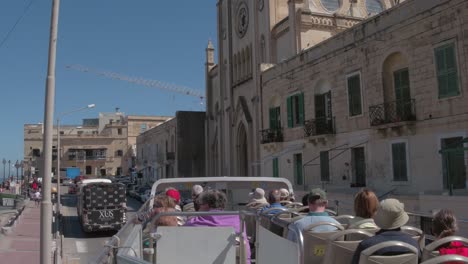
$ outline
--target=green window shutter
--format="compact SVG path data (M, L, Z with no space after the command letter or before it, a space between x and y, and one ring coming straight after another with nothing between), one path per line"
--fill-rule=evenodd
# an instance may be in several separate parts
M410 100L409 78L408 68L404 68L406 69L399 70L394 72L394 78L395 92L396 100L399 101L400 100L405 101Z
M280 108L279 106L275 108L276 118L276 128L281 128L281 113Z
M436 48L435 51L435 55L437 75L438 86L439 98L442 98L459 95L458 80L458 71L457 67L455 49L455 45L452 43Z
M406 153L406 143L394 143L396 144L392 144L392 153L393 173L393 177L394 181L407 181L407 174Z
M360 83L360 77L359 75L355 75L348 78L348 96L349 110L350 116L353 116L362 114L361 98Z
M320 165L321 181L328 182L330 181L329 168L329 152L327 151L321 151L320 154Z
M273 161L273 177L279 177L279 173L278 158L274 158Z
M303 180L302 161L302 154L295 154L294 157L294 171L295 181L297 185L303 185Z
M291 128L293 127L293 115L292 102L292 98L291 96L287 98L287 113L288 123L288 127Z
M298 95L297 95L299 99L298 102L299 100L298 110L299 114L299 118L298 122L300 125L304 125L304 94L302 93Z
M314 99L315 105L315 117L318 118L322 118L326 117L325 100L325 94L321 94L319 95L315 95L315 101Z
M276 128L276 109L274 108L270 108L269 111L269 128L272 129Z

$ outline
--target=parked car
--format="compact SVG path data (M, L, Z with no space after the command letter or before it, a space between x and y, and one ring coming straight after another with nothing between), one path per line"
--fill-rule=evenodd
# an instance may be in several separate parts
M74 184L72 179L67 179L63 181L63 185L65 186L69 186L73 184Z
M76 184L81 181L85 179L89 179L89 176L79 175L81 176L77 176L74 180L74 184Z
M145 186L143 187L139 187L134 193L133 191L133 196L130 196L140 201L141 197L140 195L143 194L147 190L151 188L149 186Z
M144 203L148 200L150 199L151 195L151 189L146 189L144 193L140 195L140 201Z
M137 185L133 185L135 186L131 186L131 187L128 192L127 192L130 197L136 197L137 193L137 190L141 187Z
M68 194L76 194L77 192L77 185L72 183L72 185L71 183L68 187Z

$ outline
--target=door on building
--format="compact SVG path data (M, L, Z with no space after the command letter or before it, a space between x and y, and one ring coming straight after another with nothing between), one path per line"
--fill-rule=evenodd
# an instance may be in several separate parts
M304 183L303 173L302 160L302 154L300 153L298 154L294 154L293 158L294 164L294 176L295 180L294 180L296 185L303 185Z
M105 168L101 168L100 171L100 175L102 176L106 176L106 169Z
M316 120L315 125L316 135L329 134L333 133L332 113L331 96L331 91L321 94L315 94L315 116Z
M443 181L445 189L449 189L451 184L453 187L453 189L466 189L466 169L464 161L465 159L465 152L449 152L443 155L442 155L443 175ZM454 137L450 138L445 138L441 140L441 145L442 149L449 148L463 147L463 142L462 144L463 137Z
M395 107L396 114L395 118L398 119L394 121L409 120L412 114L411 96L410 94L409 75L408 68L405 68L394 72L394 85L396 102Z
M366 185L366 173L365 154L364 147L356 147L358 148L353 148L351 149L352 159L352 163L353 179L354 187L365 187Z
M247 140L247 136L246 131L244 125L241 124L238 131L238 146L237 144L238 170L239 176L248 176L248 161Z
M90 166L86 166L85 169L86 175L90 175L92 172L92 167Z

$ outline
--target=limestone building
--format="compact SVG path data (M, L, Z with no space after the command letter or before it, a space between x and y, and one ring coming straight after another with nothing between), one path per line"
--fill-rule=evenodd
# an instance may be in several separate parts
M355 25L367 17L372 16L394 5L394 1L384 0L358 0L354 1L326 0L259 0L255 1L235 0L219 0L217 4L218 20L218 63L215 65L213 45L210 43L207 49L206 75L207 91L207 169L209 175L261 175L261 152L259 146L261 142L262 118L265 114L262 105L262 70L289 60L305 50Z
M175 117L165 122L158 126L148 130L137 137L137 165L138 171L142 177L144 183L151 184L160 179L165 178L190 177L205 177L205 125L204 121L205 117L205 112L177 111Z
M126 116L118 110L113 113L100 113L98 118L86 119L79 125L60 125L60 134L61 166L62 170L67 167L78 167L83 175L94 176L102 176L127 175L135 169L136 163L136 135L145 131L165 121L171 117L141 116ZM41 171L42 161L41 157L43 145L42 139L43 135L43 128L42 124L24 124L24 158L26 166L25 171L26 175L38 176ZM57 172L57 128L54 126L53 135L53 158L52 171L55 175ZM139 127L138 131L134 127Z
M439 153L441 149L467 146L462 140L468 136L467 63L466 55L468 44L468 6L464 0L409 0L399 3L388 1L218 1L219 48L218 65L211 58L212 47L207 48L207 135L209 167L211 175L219 174L234 175L247 170L246 175L278 176L288 178L299 192L318 186L325 188L347 208L352 209L352 203L348 202L361 187L370 187L383 197L396 196L404 201L409 211L429 213L448 204L462 217L468 217L463 196L447 196L467 194L467 152L445 155ZM339 7L336 14L325 13L317 3L330 8L332 3ZM248 13L248 27L242 17L244 5ZM274 20L281 14L282 20ZM236 56L240 50L240 59Z

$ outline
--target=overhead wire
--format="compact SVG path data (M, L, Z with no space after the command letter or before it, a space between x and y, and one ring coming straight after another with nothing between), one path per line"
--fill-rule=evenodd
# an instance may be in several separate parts
M0 49L9 38L10 36L16 28L16 27L21 21L27 13L34 1L35 0L30 0L30 1L23 11L22 15L18 18L12 27L7 33L0 43Z

